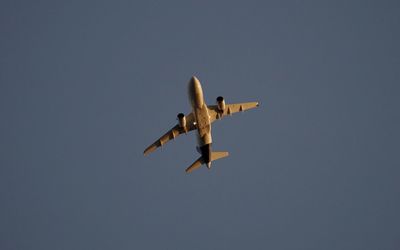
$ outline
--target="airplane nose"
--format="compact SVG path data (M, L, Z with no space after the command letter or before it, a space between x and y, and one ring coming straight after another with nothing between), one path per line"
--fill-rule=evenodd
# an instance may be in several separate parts
M200 83L198 79L194 76L193 75L190 79L189 84L189 93L192 93L199 92L200 87Z
M195 106L199 108L201 108L203 105L204 104L203 99L203 94L200 82L195 76L192 76L189 82L188 87L189 101L193 107Z
M194 76L192 76L190 80L190 84L193 85L198 85L199 84L199 80Z

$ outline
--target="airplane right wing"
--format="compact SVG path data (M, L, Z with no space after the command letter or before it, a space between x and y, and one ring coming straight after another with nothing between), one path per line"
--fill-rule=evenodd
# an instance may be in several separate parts
M221 119L225 116L227 115L231 115L238 112L242 112L251 109L255 108L259 106L259 102L247 102L247 103L227 104L225 105L225 109L223 110L219 110L218 105L212 105L208 106L210 118L211 123L215 121L216 120Z
M180 124L178 124L171 129L162 136L156 141L144 150L144 155L146 155L154 151L159 147L163 146L166 143L172 139L174 139L181 134L186 133L195 129L196 129L195 123L195 119L193 113L190 113L190 114L186 116L187 123L186 128L183 128L178 125Z

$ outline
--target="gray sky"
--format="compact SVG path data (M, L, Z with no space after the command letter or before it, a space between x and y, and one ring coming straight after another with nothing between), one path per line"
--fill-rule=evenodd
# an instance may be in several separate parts
M160 1L6 1L0 2L0 250L39 249L284 249L367 249L400 249L400 162L399 158L400 98L400 4L396 1ZM187 176L184 171L198 156L193 135L183 137L145 158L142 154L144 148L175 124L177 113L190 111L187 95L187 83L193 74L202 82L207 104L214 104L217 95L223 95L227 102L260 101L260 108L217 122L213 128L214 150L230 151L230 157L216 162L210 172L204 167Z

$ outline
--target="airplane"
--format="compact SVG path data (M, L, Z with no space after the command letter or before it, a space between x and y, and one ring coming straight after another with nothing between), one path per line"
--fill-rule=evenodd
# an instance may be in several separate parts
M259 102L252 102L233 104L226 104L224 98L220 96L216 98L216 105L209 105L205 104L201 83L195 76L192 76L188 85L188 91L189 101L192 107L192 112L185 116L182 112L177 115L178 124L167 132L156 141L144 150L144 155L147 155L171 140L182 134L186 134L191 131L197 130L197 139L198 145L196 148L201 155L197 160L188 167L185 171L189 173L198 168L205 163L207 168L211 169L211 162L228 156L229 152L217 152L211 150L212 139L211 130L211 125L214 121L219 120L226 116L229 116L235 113L244 111L255 108L259 106Z

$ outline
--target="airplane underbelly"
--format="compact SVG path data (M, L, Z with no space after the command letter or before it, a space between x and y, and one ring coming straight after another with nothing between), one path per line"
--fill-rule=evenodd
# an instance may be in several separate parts
M197 137L198 145L201 146L209 144L213 143L212 142L212 138L211 133L206 133L205 135L201 136L199 135L201 134L197 134Z
M207 106L203 104L202 108L198 108L195 110L197 126L198 134L198 139L199 145L204 145L212 143L211 131L211 127L209 115Z

